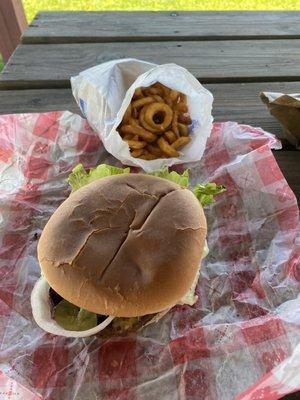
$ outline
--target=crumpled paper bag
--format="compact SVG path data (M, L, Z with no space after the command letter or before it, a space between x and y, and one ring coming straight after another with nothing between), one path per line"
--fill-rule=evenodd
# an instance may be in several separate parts
M287 94L271 92L262 92L260 96L262 100L267 106L270 112L280 123L282 125L284 134L289 142L295 146L296 148L300 150L300 94Z
M210 134L212 126L212 117L211 113L213 97L211 93L200 84L195 77L184 68L175 64L158 65L134 59L122 59L107 62L91 68L82 72L77 76L71 78L71 83L73 94L83 114L87 119L91 127L98 132L107 151L124 164L139 167L148 172L160 169L165 165L169 166L182 163L200 160L205 148L206 141ZM167 158L148 161L132 157L129 151L129 147L116 130L119 125L137 87L151 85L158 81L172 89L177 90L187 95L189 111L192 119L191 142L183 148L179 158Z
M32 393L31 397L22 396L22 400L28 400L40 395L43 400L201 400L277 400L285 394L300 389L299 361L300 321L300 244L299 213L296 199L277 165L271 150L280 148L280 143L274 136L260 129L231 122L214 124L202 159L198 162L175 167L180 171L189 166L192 186L207 180L226 185L227 191L216 198L216 202L205 209L208 225L208 244L210 252L203 262L196 291L199 301L193 306L176 306L159 321L134 335L104 339L100 335L81 339L59 337L43 332L33 320L30 303L31 291L40 274L36 251L37 243L42 230L50 216L70 192L65 179L74 166L81 162L88 168L100 163L121 164L106 152L98 136L80 116L66 112L27 114L0 116L0 366L5 376L18 382ZM0 392L6 390L6 380L2 386L0 379ZM20 394L15 396L11 400L20 400Z

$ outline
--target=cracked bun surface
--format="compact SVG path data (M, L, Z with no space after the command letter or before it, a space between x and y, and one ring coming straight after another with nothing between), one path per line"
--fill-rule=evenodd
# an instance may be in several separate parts
M50 218L43 231L38 244L38 256L42 271L50 286L65 299L78 306L99 314L126 317L139 316L158 312L173 306L188 292L195 278L202 256L206 234L206 221L202 207L191 191L167 180L143 174L124 174L107 177L93 182L73 193L64 201Z

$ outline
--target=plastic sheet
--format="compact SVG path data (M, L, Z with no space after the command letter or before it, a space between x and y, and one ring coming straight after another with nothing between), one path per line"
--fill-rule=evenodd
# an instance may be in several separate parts
M150 400L159 399L206 399L210 400L255 399L263 393L265 400L273 400L300 387L299 369L300 311L299 285L300 275L300 238L298 232L298 209L295 197L284 178L271 152L270 148L280 148L279 142L271 135L260 129L229 122L214 124L202 161L188 165L193 184L209 180L226 185L228 191L218 197L216 203L205 210L208 222L208 243L210 251L203 264L197 289L198 301L194 306L176 306L156 324L148 326L135 335L102 339L101 335L80 339L58 337L44 332L33 321L30 304L31 291L40 274L36 253L37 242L42 229L50 215L69 193L65 179L72 168L80 161L87 167L103 162L117 165L117 161L105 151L97 134L89 128L87 122L78 116L67 112L39 114L0 116L0 369L0 391L9 390L21 393L22 400L42 398L47 400L118 399ZM12 394L9 398L15 400L21 398ZM176 168L182 170L187 165Z

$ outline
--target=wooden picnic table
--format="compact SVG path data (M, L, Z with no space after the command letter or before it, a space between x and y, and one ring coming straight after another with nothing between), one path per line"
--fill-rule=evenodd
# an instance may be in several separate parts
M300 154L283 137L280 125L269 113L259 98L259 92L266 91L291 93L300 92L300 12L42 12L37 15L24 34L20 44L0 75L0 114L65 110L80 113L70 90L70 77L87 68L115 58L134 57L157 63L174 62L185 67L199 79L215 96L213 114L216 121L225 121L230 120L261 127L282 139L283 150L273 152L289 184L300 202ZM299 398L299 392L285 397L290 400Z
M174 62L185 67L199 79L215 96L213 114L216 121L231 120L260 127L282 138L282 131L278 122L271 116L259 98L259 91L267 91L293 93L300 92L300 12L43 12L38 14L25 32L19 45L0 76L0 113L40 112L54 110L67 110L80 113L70 90L70 77L89 67L115 58L134 57L153 62L161 63ZM289 184L300 201L300 154L283 139L283 150L273 152Z

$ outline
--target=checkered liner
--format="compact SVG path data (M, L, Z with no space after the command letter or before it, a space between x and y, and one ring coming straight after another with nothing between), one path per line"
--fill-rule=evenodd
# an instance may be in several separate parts
M199 299L194 307L177 306L155 325L151 325L135 336L117 337L106 340L96 337L74 339L53 336L42 331L32 319L29 299L32 288L40 273L36 255L36 245L42 229L49 217L68 194L65 178L73 167L80 161L87 167L103 162L117 164L115 160L105 151L98 137L79 116L67 113L54 113L0 116L0 358L2 373L0 377L0 399L14 399L89 400L128 399L132 400L217 399L274 399L300 388L299 368L300 312L299 286L300 276L300 236L297 237L298 209L296 200L273 157L270 147L281 147L276 139L260 129L228 122L215 124L203 158L200 163L189 166L193 183L210 180L227 186L227 192L219 196L215 204L206 210L209 229L208 238L210 253L204 261L197 290Z

